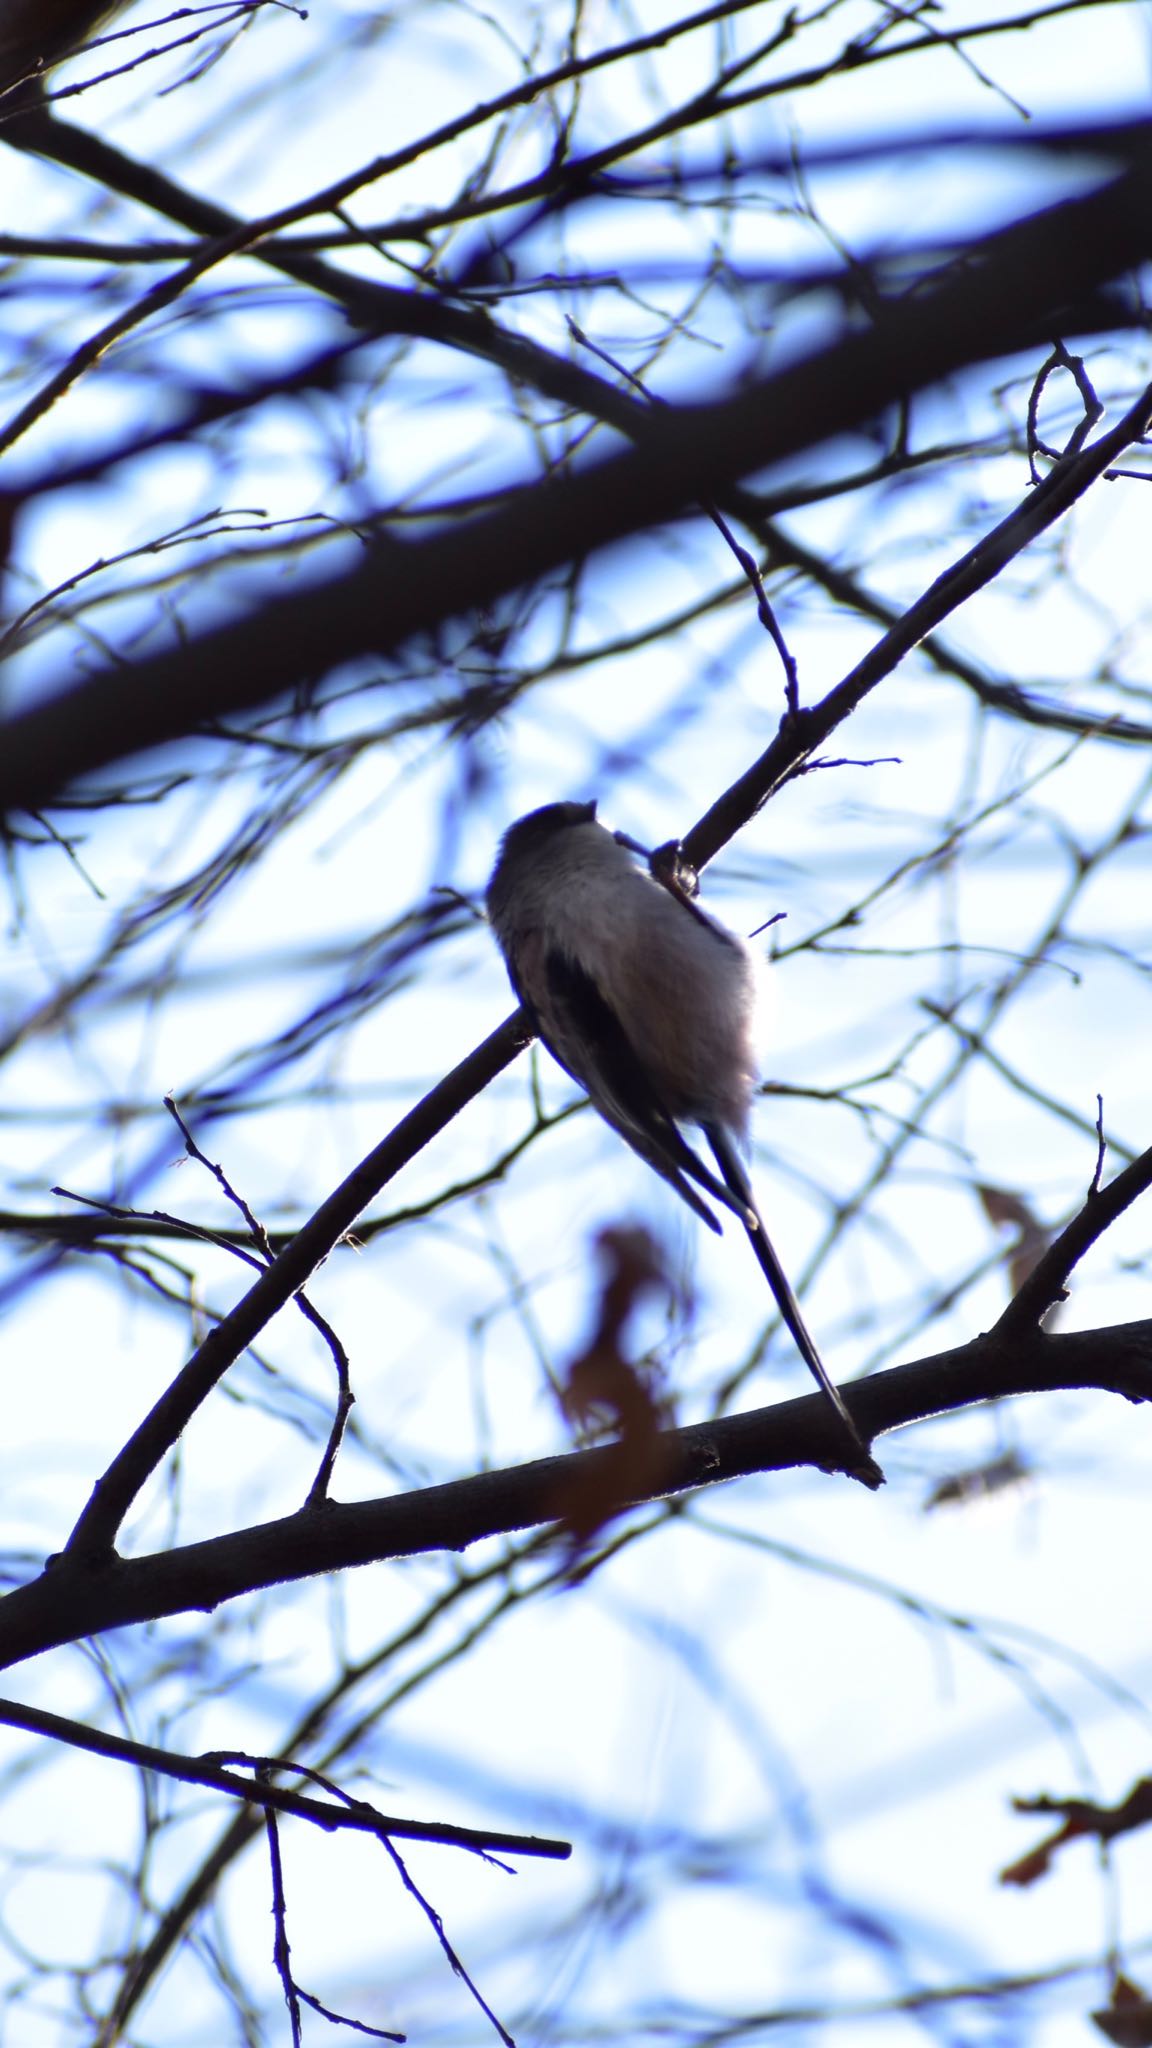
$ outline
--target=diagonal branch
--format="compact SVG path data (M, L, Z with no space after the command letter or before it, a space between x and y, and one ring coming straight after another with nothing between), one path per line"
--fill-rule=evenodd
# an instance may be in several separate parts
M992 1335L998 1340L1012 1342L1029 1328L1038 1325L1045 1314L1066 1295L1066 1283L1074 1267L1129 1206L1152 1185L1152 1149L1128 1164L1105 1189L1094 1176L1083 1207L1037 1262L996 1323Z
M65 1554L92 1559L108 1552L135 1497L229 1367L277 1311L293 1298L383 1185L450 1121L510 1060L525 1042L524 1022L516 1012L450 1073L375 1147L313 1215L226 1318L211 1331L101 1477L68 1542Z
M784 723L768 749L725 793L685 839L685 852L694 866L703 866L763 805L771 795L922 639L965 601L996 578L1007 564L1060 518L1110 468L1122 450L1144 437L1152 421L1152 388L1147 386L1118 422L1089 445L1058 463L1010 514L937 578L924 595L903 613L856 667L815 707Z

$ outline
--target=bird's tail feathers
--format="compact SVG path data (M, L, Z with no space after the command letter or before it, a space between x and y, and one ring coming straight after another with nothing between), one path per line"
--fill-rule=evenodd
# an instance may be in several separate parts
M723 1126L710 1124L703 1127L728 1187L739 1202L752 1248L767 1279L782 1318L808 1368L846 1430L854 1450L853 1462L848 1467L852 1475L873 1489L883 1483L883 1474L860 1438L844 1400L828 1374L802 1316L801 1310L757 1208L746 1169L730 1133Z

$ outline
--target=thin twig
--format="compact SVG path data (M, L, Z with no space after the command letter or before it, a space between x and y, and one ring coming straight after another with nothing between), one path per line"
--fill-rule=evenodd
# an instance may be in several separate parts
M355 1399L350 1380L350 1366L345 1347L332 1326L300 1288L294 1298L300 1311L324 1339L336 1367L338 1397L326 1444L306 1500L308 1506L318 1506L327 1499L332 1473ZM272 1267L276 1256L266 1230L247 1202L233 1187L220 1163L209 1160L198 1145L172 1097L164 1096L164 1105L180 1129L189 1156L212 1173L228 1199L237 1207L264 1254L266 1267Z
M292 1973L286 1923L286 1903L276 1815L272 1809L266 1807L264 1819L269 1850L274 1928L273 1961L281 1982L290 2018L294 2048L302 2048L302 2024L300 2008Z
M786 714L794 718L799 712L798 673L796 662L787 645L764 587L761 571L752 555L738 541L716 503L705 494L698 501L729 547L756 596L758 617L772 639L781 659L785 675ZM654 407L667 406L667 401L650 391L639 376L620 363L599 345L593 342L569 314L566 321L569 331L578 344L587 349L620 375Z
M1097 1093L1097 1115L1096 1128L1098 1144L1095 1168L1088 1192L1090 1197L1099 1195L1106 1153L1106 1144L1103 1126L1103 1096Z
M449 1940L441 1917L417 1886L399 1853L391 1842L386 1842L385 1846L395 1865L405 1888L416 1901L429 1923L453 1971L463 1982L506 2048L516 2048L516 2044L485 1999Z
M1083 1207L1038 1261L994 1326L990 1336L997 1341L1017 1339L1026 1329L1037 1327L1048 1310L1066 1296L1066 1283L1074 1267L1108 1229L1152 1184L1152 1147L1121 1171L1106 1189L1098 1185L1103 1143L1101 1132L1096 1170Z

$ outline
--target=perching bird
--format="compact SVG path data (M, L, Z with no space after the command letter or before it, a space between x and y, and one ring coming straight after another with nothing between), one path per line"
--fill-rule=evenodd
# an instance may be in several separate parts
M655 855L646 870L631 857L636 844L598 823L595 803L561 802L541 807L514 823L505 833L487 892L488 914L512 983L535 1031L563 1068L584 1087L597 1111L714 1231L721 1228L703 1196L708 1195L740 1218L798 1349L835 1411L845 1433L845 1469L871 1487L883 1481L820 1358L760 1217L742 1158L756 1073L753 1032L758 977L756 960L745 942L698 905L674 861L662 870ZM719 1178L692 1150L679 1126L684 1122L702 1128L719 1168Z

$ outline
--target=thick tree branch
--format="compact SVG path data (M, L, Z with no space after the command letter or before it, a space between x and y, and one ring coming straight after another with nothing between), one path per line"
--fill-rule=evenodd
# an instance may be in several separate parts
M575 1482L588 1492L602 1469L615 1478L612 1445L478 1475L393 1498L301 1511L282 1520L134 1561L111 1556L96 1564L77 1552L61 1554L40 1577L0 1601L0 1668L67 1642L174 1613L212 1610L221 1602L263 1587L384 1560L468 1547L479 1540L552 1523ZM1033 1329L1007 1345L989 1335L842 1388L864 1441L912 1423L988 1400L1069 1389L1099 1389L1139 1402L1152 1401L1152 1320L1107 1329L1050 1336ZM747 1476L809 1464L835 1469L843 1445L823 1397L816 1394L754 1412L713 1420L666 1433L667 1460L661 1484L637 1499L655 1499Z
M572 475L532 484L494 512L417 545L380 544L362 566L317 588L265 603L236 623L173 648L160 657L60 691L1 730L0 809L41 807L78 775L192 731L204 721L306 687L342 660L392 651L450 617L487 605L580 556L679 514L704 494L722 501L731 482L844 431L961 367L1023 346L1043 321L1073 321L1075 301L1152 251L1152 166L1142 165L1085 197L1062 203L983 240L941 283L886 307L879 322L719 404L646 413L625 400L638 446ZM1037 488L1035 532L1057 517L1093 480L1092 455L1115 445L1107 435ZM876 680L858 670L834 693L817 724L803 730L801 754L818 744ZM908 646L948 609L937 586L905 635ZM749 816L763 796L764 766L758 763L740 797ZM971 555L958 568L972 577Z

